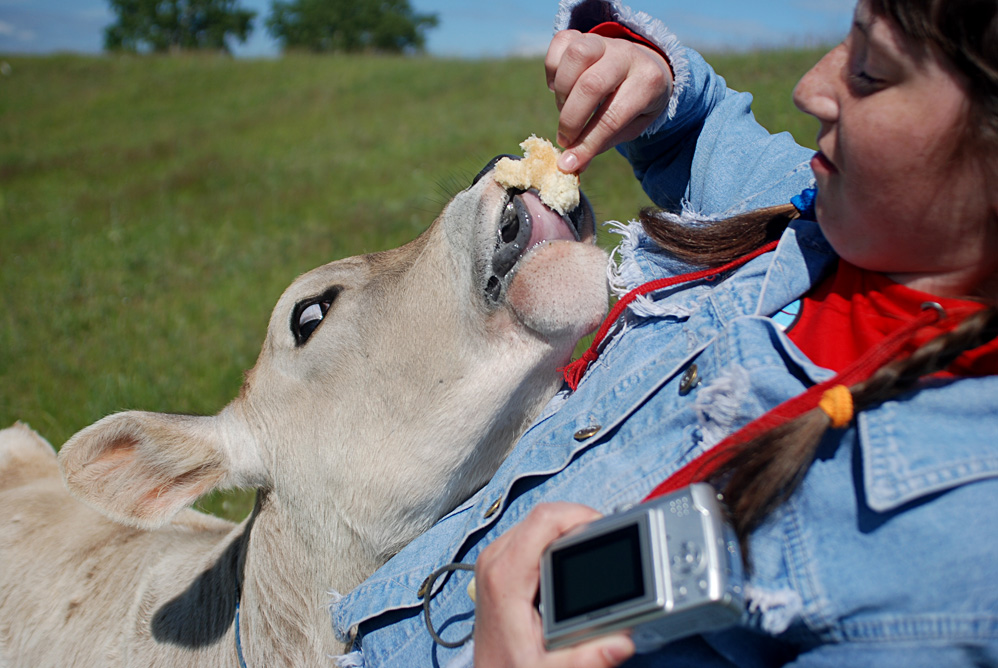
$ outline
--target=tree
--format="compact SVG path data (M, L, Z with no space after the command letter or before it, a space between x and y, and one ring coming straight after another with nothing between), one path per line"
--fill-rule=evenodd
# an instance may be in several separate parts
M105 28L105 48L114 51L149 51L158 52L203 49L230 51L227 41L231 36L244 43L252 30L252 21L256 15L256 11L241 9L237 0L109 0L111 9L117 16L117 22Z
M416 14L410 6L408 0L273 0L271 16L266 21L268 32L279 41L285 51L298 49L319 52L352 52L367 51L397 53L423 50L425 43L424 31L438 25L437 14Z

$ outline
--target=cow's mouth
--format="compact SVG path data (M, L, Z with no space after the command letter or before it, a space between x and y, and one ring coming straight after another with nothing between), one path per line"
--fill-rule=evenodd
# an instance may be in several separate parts
M574 241L591 240L593 223L591 208L583 194L579 206L565 215L558 214L542 203L536 191L515 191L510 191L499 221L495 248L492 255L491 274L486 283L485 294L492 302L498 302L519 261L529 252L540 245L554 241Z

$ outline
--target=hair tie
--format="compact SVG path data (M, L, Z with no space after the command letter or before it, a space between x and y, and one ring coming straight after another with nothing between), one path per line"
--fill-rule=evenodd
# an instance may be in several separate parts
M819 402L818 407L827 414L830 419L832 428L845 428L853 419L853 401L851 393L845 385L838 384L832 387L824 392Z

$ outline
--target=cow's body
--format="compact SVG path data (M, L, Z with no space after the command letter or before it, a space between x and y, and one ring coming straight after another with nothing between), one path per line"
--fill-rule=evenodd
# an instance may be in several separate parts
M577 339L596 325L606 306L605 255L592 245L592 218L587 206L565 221L542 208L534 194L508 193L486 175L452 201L427 233L402 248L325 265L299 278L277 302L262 352L239 397L216 416L201 417L132 412L111 415L73 437L60 452L61 477L50 445L21 424L0 433L0 666L237 666L236 606L239 601L239 641L248 666L315 666L339 652L326 611L330 590L348 591L444 513L480 487L560 383L556 369L567 361ZM217 487L257 487L257 509L239 526L188 510L195 498ZM575 226L584 242L570 241Z

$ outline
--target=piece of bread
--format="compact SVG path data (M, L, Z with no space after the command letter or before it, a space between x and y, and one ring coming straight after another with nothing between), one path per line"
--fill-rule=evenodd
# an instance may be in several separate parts
M557 166L557 160L560 153L549 140L532 135L520 144L524 152L524 159L518 160L503 158L495 165L494 174L495 181L506 188L514 188L523 190L536 189L542 202L552 209L563 215L577 207L580 201L579 182L579 175L560 171Z

